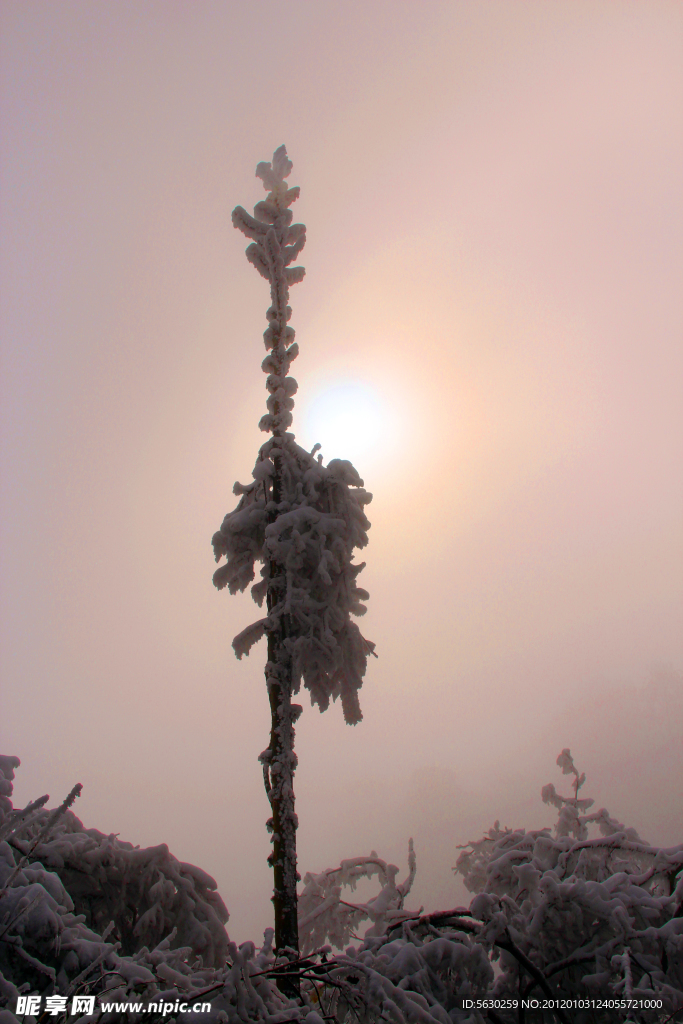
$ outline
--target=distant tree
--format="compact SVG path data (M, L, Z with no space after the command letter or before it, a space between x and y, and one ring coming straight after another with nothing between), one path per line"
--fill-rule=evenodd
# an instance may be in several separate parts
M297 383L288 372L299 351L290 322L289 286L304 279L304 267L291 266L305 243L305 226L292 223L291 204L299 197L299 188L289 188L286 181L293 167L282 145L269 162L259 162L256 171L269 195L255 206L253 218L239 205L232 213L233 224L251 240L246 256L270 285L271 299L264 338L267 354L261 366L267 376L267 411L258 425L271 436L260 448L250 484L233 486L240 499L236 509L227 515L212 541L216 560L228 559L214 574L215 587L233 592L244 591L255 577L255 565L260 562L260 579L250 589L258 605L266 601L267 614L243 630L232 642L239 659L265 634L267 638L266 681L271 711L270 746L259 756L272 815L268 822L273 848L269 860L274 870L275 946L298 953L296 827L293 781L297 761L294 751L294 724L303 709L291 701L303 682L322 712L339 696L347 723L356 724L361 718L358 694L373 644L365 639L349 616L365 614L368 594L355 583L364 564L352 564L353 551L366 545L369 526L363 507L372 499L350 461L334 459L325 467L315 445L310 453L301 448L290 431Z

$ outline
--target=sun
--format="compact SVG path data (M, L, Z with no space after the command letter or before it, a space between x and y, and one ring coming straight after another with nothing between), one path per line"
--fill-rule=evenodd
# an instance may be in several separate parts
M389 415L382 397L370 386L361 382L349 381L332 384L320 389L312 398L303 410L303 434L311 446L316 443L321 444L321 452L326 463L335 458L348 459L361 471L388 446L390 432Z

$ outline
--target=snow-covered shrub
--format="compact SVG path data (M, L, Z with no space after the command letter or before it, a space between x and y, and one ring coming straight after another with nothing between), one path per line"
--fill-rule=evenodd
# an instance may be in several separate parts
M542 799L558 809L558 820L553 833L548 828L536 831L501 829L498 824L481 840L467 844L455 865L470 891L478 893L470 905L471 923L465 926L499 963L501 969L491 991L498 998L542 993L551 997L620 997L661 1000L666 1017L683 1010L683 845L665 849L651 846L603 810L587 814L594 801L577 797L586 777L575 769L569 750L564 749L556 761L565 774L574 774L574 795L560 797L551 784L543 788ZM623 1020L623 1014L574 1016L571 1020ZM634 1020L659 1020L657 1011L638 1010ZM590 827L600 834L590 837Z
M8 841L4 845L4 860L7 865L15 855L30 855L31 865L23 868L25 877L33 878L38 870L43 878L56 876L69 895L73 911L97 934L106 929L125 955L132 955L145 946L153 948L175 928L174 946L187 946L209 966L217 966L225 962L228 938L224 926L228 919L228 913L211 877L196 866L179 862L164 844L144 850L93 829L86 829L76 815L67 809L53 822L47 835L35 843L51 815L42 807L23 819L20 814L6 813L0 826L0 835ZM19 759L6 758L0 764L7 785L7 768Z
M470 907L425 914L402 907L416 873L412 846L407 879L397 885L397 869L374 855L343 861L338 868L306 876L300 900L300 930L308 952L296 961L274 956L270 929L260 950L250 941L237 948L221 928L222 904L206 874L156 851L141 851L82 827L65 805L48 813L44 798L20 812L11 808L12 778L19 759L0 757L0 1024L12 1024L19 992L68 995L93 993L97 998L93 1021L196 1021L198 1015L174 1009L177 1003L209 1002L211 1011L200 1014L206 1024L261 1022L265 1024L321 1024L322 1020L361 1024L390 1021L400 1024L514 1024L519 1014L501 1007L500 1000L527 998L660 999L662 1010L610 1008L554 1012L559 1022L674 1022L683 1016L683 845L666 850L649 845L604 812L589 813L591 802L577 797L583 781L566 750L557 762L574 776L574 794L565 798L546 786L543 797L558 810L557 828L527 832L496 827L462 852L457 865L475 896ZM120 920L125 920L122 876L126 861L140 897L157 910L146 919L159 929L145 945L130 927L135 952L123 950ZM375 899L356 904L341 899L342 888L374 876L381 886ZM113 913L106 925L107 912L78 874L96 877ZM371 924L359 944L334 955L328 941L339 947L353 937L364 919ZM462 998L498 1000L498 1007L480 1011L462 1009ZM290 976L299 980L300 998L290 999L277 985ZM138 1001L139 1011L103 1010L105 1002ZM553 1019L527 1010L526 1024Z
M213 1010L200 1016L204 1023L242 1020L246 1011L255 1021L281 1012L297 1018L301 1015L263 974L274 961L268 938L259 954L250 942L240 949L230 942L224 927L228 915L213 880L206 873L173 857L165 846L144 850L84 827L65 804L52 813L44 809L45 797L22 810L14 810L11 800L17 757L0 756L0 1024L11 1024L17 1019L13 1013L19 993L67 996L93 993L97 998L97 1021L197 1020L196 1014L142 1012L142 1005L210 1002ZM140 1012L102 1011L102 1003L132 1001L140 1002ZM69 798L74 799L81 787L76 786Z
M485 949L456 925L438 928L419 921L413 930L408 922L395 927L392 934L368 938L359 949L350 947L346 952L308 969L304 976L308 986L303 988L311 1002L318 1003L326 1018L338 1021L370 1022L391 1021L397 1024L473 1024L486 1018L461 1008L463 998L484 998L494 975Z
M321 961L303 970L303 993L325 1011L326 1019L357 1021L393 1020L401 1024L449 1023L468 1020L471 1014L460 1011L463 997L483 996L494 975L485 949L466 932L447 923L443 929L426 923L427 919L402 909L417 872L412 839L409 845L409 872L403 883L396 884L398 869L375 854L342 861L339 867L305 875L303 892L299 896L299 929L303 952L322 954ZM358 881L376 877L380 885L378 895L361 904L342 899L344 886L355 891ZM363 921L370 922L359 947L351 947L332 957L330 946L323 945L327 940L339 949L353 937Z
M409 845L409 873L403 883L395 884L399 868L382 860L373 850L369 857L359 857L342 861L340 866L317 874L310 872L304 876L304 887L298 898L300 943L304 954L321 947L328 941L337 948L342 948L355 934L362 921L370 920L372 927L366 932L366 936L385 934L388 925L409 916L403 910L404 900L412 886L417 870L412 838ZM368 878L378 877L380 890L377 896L363 903L352 903L342 898L343 887L349 887L353 892L362 878Z
M401 921L399 932L368 936L361 947L333 957L329 946L293 963L273 954L270 928L260 951L249 941L238 947L229 941L214 911L222 906L211 880L202 872L154 850L148 859L132 855L147 853L83 827L64 805L51 813L44 810L45 797L23 810L13 810L11 799L16 757L0 757L0 924L0 1024L18 1024L14 1012L19 994L67 997L69 1011L74 995L95 995L95 1013L88 1015L54 1014L46 1019L96 1021L106 1024L163 1021L183 1024L200 1019L205 1024L245 1024L248 1020L265 1024L322 1024L322 1019L377 1021L389 1018L401 1024L444 1024L469 1018L454 1010L459 995L484 992L492 974L485 951L461 931L418 938L412 934L399 907L414 877L414 858L411 851L409 876L403 884L395 885L396 869L378 858L358 858L318 877L321 888L375 874L383 885L378 898L361 907L381 931ZM121 891L126 860L138 895L159 910L146 920L161 929L161 915L170 931L156 946L144 945L126 956L113 917L105 927L107 902L119 920L128 920ZM294 974L301 984L301 996L294 1001L281 992L277 982ZM77 874L96 878L108 900L98 901ZM190 895L198 907L191 925L191 910L166 883ZM202 1015L177 1009L178 1005L210 1004ZM68 887L73 885L85 913L78 913ZM111 1004L137 1003L135 1011ZM184 928L188 945L177 945ZM205 939L207 926L213 935L213 946ZM206 963L196 945L214 962ZM150 864L159 876L154 882Z

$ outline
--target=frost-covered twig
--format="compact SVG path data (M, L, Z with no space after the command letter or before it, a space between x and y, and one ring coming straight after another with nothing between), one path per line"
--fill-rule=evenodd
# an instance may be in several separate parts
M17 810L13 811L7 816L7 820L0 827L0 842L5 840L11 835L23 827L29 827L34 819L29 820L31 815L38 811L46 804L49 798L47 794L30 803L22 810Z
M8 920L0 934L0 940L4 939L5 935L9 932L11 928L15 927L19 920L26 915L43 896L43 894L39 889L30 900L24 898L18 902L15 915L12 918L8 911L7 918Z
M121 943L117 942L104 948L101 953L78 974L71 982L65 993L68 999L76 990L79 986L98 966L102 965L112 952L118 951L121 947Z
M552 990L543 974L524 953L512 939L507 928L503 939L499 937L494 941L494 945L512 955L542 990L548 999L552 1001L558 1001L557 993ZM569 1024L568 1018L559 1007L555 1007L554 1012L562 1024Z
M19 861L0 891L0 898L4 897L19 873L35 850L50 834L61 816L71 806L82 790L82 784L77 783L73 788L59 807L54 810L43 827L38 833L36 837Z

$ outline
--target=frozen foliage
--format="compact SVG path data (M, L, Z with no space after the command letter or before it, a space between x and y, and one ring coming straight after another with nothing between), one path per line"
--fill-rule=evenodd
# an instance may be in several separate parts
M289 286L303 278L303 268L289 266L305 243L305 227L292 222L291 204L298 196L299 188L288 188L285 180L293 167L283 146L275 152L272 163L259 163L256 173L268 191L267 199L255 205L253 218L240 206L233 213L233 224L252 240L246 251L248 259L271 284L271 304L264 338L267 354L261 366L267 375L268 409L259 426L273 436L260 448L250 485L235 484L234 491L241 497L236 509L227 515L213 539L215 561L227 560L214 574L214 584L233 593L244 590L254 581L258 564L261 578L251 587L252 597L261 606L267 597L267 615L248 626L232 642L239 659L265 634L282 639L281 649L267 671L268 678L277 681L287 675L295 694L302 680L321 711L339 696L347 722L354 724L362 718L357 694L374 644L364 639L351 617L365 614L368 595L355 581L364 564L353 564L353 550L366 546L369 524L363 508L372 499L350 462L336 459L324 467L321 457L300 448L289 431L297 383L288 373L299 351L290 325Z
M480 841L469 843L455 865L470 891L478 893L470 907L471 921L467 928L499 961L501 969L491 993L500 998L543 993L551 997L628 996L639 999L661 999L667 1016L683 1009L683 845L667 849L656 848L641 840L636 831L614 820L605 809L586 814L594 801L577 797L586 777L575 769L569 750L564 749L556 761L565 774L574 775L573 796L558 796L553 785L543 787L542 799L559 810L555 831L500 830L499 823ZM572 1020L623 1020L623 1016L583 1014L572 1015ZM639 1012L638 1020L658 1020L656 1011ZM590 837L591 826L600 833Z
M428 917L395 927L390 934L367 938L360 948L350 947L346 952L308 969L302 976L311 987L306 993L312 1002L318 1003L326 1019L357 1024L391 1021L397 1024L472 1024L486 1020L479 1014L461 1010L461 999L468 997L483 998L488 991L493 974L485 949L460 927L458 920L437 920L433 925Z
M297 761L294 751L294 724L302 708L291 701L303 682L322 712L339 696L347 723L354 724L362 719L358 696L373 644L364 639L350 615L363 615L368 594L355 583L363 564L352 563L354 549L366 546L369 525L363 509L371 499L351 463L334 459L326 468L315 455L318 445L309 453L296 444L290 427L297 383L288 373L299 352L290 323L289 286L303 279L304 268L290 266L305 244L305 227L292 224L291 205L300 193L285 183L293 167L282 145L274 154L272 163L260 162L255 170L269 195L255 206L253 218L240 206L233 211L233 224L251 240L246 256L271 286L264 340L267 354L261 366L267 376L267 413L260 419L261 430L272 435L261 447L250 484L233 486L240 499L237 508L227 515L212 540L216 562L227 559L212 577L217 588L236 593L251 585L260 564L260 580L250 588L259 607L266 603L266 615L246 627L232 642L238 659L265 635L267 639L266 681L271 709L270 746L259 756L272 815L268 822L273 847L269 860L274 872L275 947L298 954L296 821L293 779ZM288 987L296 993L297 982Z
M543 787L541 794L543 801L558 808L559 816L555 831L557 838L573 835L578 841L588 838L588 825L593 823L598 826L601 834L607 836L622 832L628 840L642 842L636 830L625 826L612 818L604 808L592 814L580 814L594 805L593 799L578 799L578 791L585 782L585 773L580 774L575 767L569 749L565 748L557 758L557 765L562 768L563 774L574 774L574 797L563 797L557 794L552 783Z
M11 799L17 757L1 756L0 761L0 1006L13 1006L20 991L72 995L91 991L112 999L161 999L189 998L186 993L204 988L226 961L229 940L223 925L229 917L212 878L200 869L177 861L164 846L143 850L84 826L67 807L69 798L54 812L45 811L46 796L23 810L13 810ZM71 801L80 792L80 785L70 795Z
M484 997L494 977L487 950L466 929L461 928L457 912L423 916L403 909L404 901L412 886L416 869L412 839L409 846L409 873L402 883L396 884L398 869L374 854L343 861L339 867L317 874L307 873L299 900L301 945L310 952L302 961L302 995L319 1005L326 1019L352 1022L394 1021L400 1024L448 1024L482 1019L460 1009L461 1000L466 997ZM354 890L360 879L377 877L379 894L364 903L351 903L341 898L343 886ZM351 947L332 957L330 947L321 945L327 940L339 948L352 938L363 920L370 922L359 947Z
M323 945L328 939L336 948L342 948L355 934L363 920L369 920L373 923L366 936L384 934L388 925L404 918L403 903L412 885L417 870L412 838L409 845L409 873L404 882L396 885L397 867L384 861L373 851L369 857L360 857L343 861L339 867L316 874L310 872L305 875L303 892L299 896L299 931L302 951L305 953ZM354 891L360 878L371 878L376 875L382 887L377 896L365 903L355 904L342 899L342 889L346 886Z
M519 1014L499 1007L482 1011L460 1009L462 998L661 998L662 1010L640 1009L629 1016L621 1009L555 1011L555 1020L574 1023L678 1021L683 1009L683 847L660 849L635 838L603 811L575 825L600 832L591 839L565 833L561 811L579 799L574 770L574 795L551 800L559 812L558 828L529 832L494 827L482 841L469 844L457 863L470 889L477 893L470 907L423 915L402 909L416 870L411 844L408 878L396 885L397 869L374 855L344 861L335 869L305 876L300 904L302 937L309 952L293 962L274 955L270 928L262 946L230 943L220 923L222 905L207 875L166 855L136 849L81 826L64 804L54 812L44 810L44 798L21 811L11 808L12 780L18 758L1 757L0 772L0 1024L14 1024L18 992L96 995L96 1013L81 1020L108 1022L197 1021L197 1014L174 1009L177 1002L211 1004L200 1018L207 1024L296 1024L395 1022L401 1024L514 1024ZM127 859L136 899L155 907L159 930L136 938L124 907L120 876ZM341 889L376 876L380 889L375 899L356 905L341 900ZM335 955L326 943L345 944L364 919L371 924L359 944ZM142 868L132 854L153 854L144 862L157 864L158 875L134 882ZM93 874L112 908L110 914L82 882ZM301 995L294 1000L279 990L283 979L297 977ZM138 1012L104 1009L105 1003L138 1001ZM526 1011L526 1024L554 1019ZM165 882L185 890L184 904ZM121 921L129 920L127 940L121 932Z
M175 946L188 946L208 964L217 965L224 961L228 941L224 926L229 917L213 879L199 868L179 862L164 845L145 849L136 848L112 835L106 836L94 829L86 829L73 813L66 810L57 817L40 809L22 820L15 821L12 814L7 815L0 832L5 840L5 862L9 865L8 846L17 854L40 861L41 869L58 877L67 890L75 913L82 916L87 926L98 933L108 927L113 941L118 941L124 954L134 954L144 946L155 946L175 928ZM18 872L30 875L35 869L34 863ZM55 819L46 830L50 817Z
M414 1024L467 1019L445 1012L457 993L482 993L492 973L483 950L462 933L415 938L406 925L398 934L369 936L360 948L332 958L329 946L293 963L274 955L270 928L259 951L250 941L236 947L214 916L212 953L204 933L211 916L204 902L209 894L214 912L223 906L205 872L153 851L142 851L83 827L63 805L50 814L42 809L45 797L23 810L12 809L11 797L16 757L0 757L0 911L0 1023L16 1024L15 1010L19 993L68 996L92 994L96 997L95 1014L67 1019L103 1022L197 1022L197 1013L177 1011L178 1004L211 1006L200 1018L206 1024L245 1024L248 1020L265 1024L319 1024L333 1013L338 1020L373 1021L383 1018ZM387 925L413 880L414 860L411 850L409 878L395 886L396 869L377 858L358 858L337 868L337 882L376 873L383 884L372 919ZM126 921L137 898L158 908L151 929L164 920L168 932L159 942L142 945L128 934L136 952L124 951L119 921ZM78 875L95 878L112 907L111 917L90 886L84 894ZM296 1001L281 993L277 983L296 974L302 993ZM134 894L127 909L120 885L127 860ZM144 861L157 869L138 885L141 858L132 855L153 854ZM181 907L176 900L179 888L185 888L187 903ZM123 1010L114 1004L136 1002L137 1010ZM188 944L177 945L184 927ZM48 1017L62 1024L65 1014ZM195 922L188 921L195 903Z
M371 499L350 463L333 459L327 468L294 443L291 434L263 444L254 472L255 483L237 489L242 496L235 511L227 515L213 541L217 560L226 555L228 562L213 575L217 588L228 586L232 593L245 589L255 577L255 563L261 562L260 581L251 588L255 602L262 604L268 588L272 585L276 598L267 616L250 625L235 638L232 644L239 659L270 628L277 630L282 619L286 619L286 646L292 661L293 692L297 692L301 679L310 691L312 701L325 711L331 699L341 698L345 719L353 724L362 718L357 695L372 647L348 616L364 614L367 592L356 585L356 577L365 564L353 565L352 550L366 545L369 524L362 508ZM280 460L282 480L281 501L274 502L270 483L276 457Z

